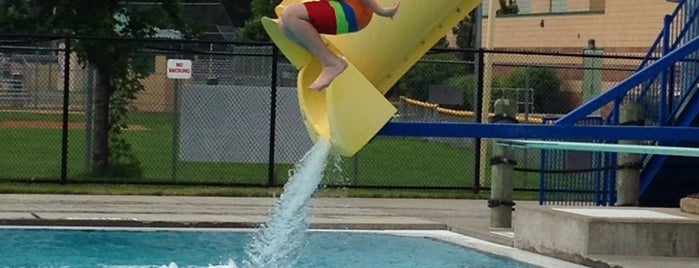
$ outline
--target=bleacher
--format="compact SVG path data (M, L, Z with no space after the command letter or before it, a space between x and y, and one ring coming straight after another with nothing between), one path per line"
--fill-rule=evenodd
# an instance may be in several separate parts
M4 74L3 75L4 78L0 79L0 106L5 107L7 106L12 107L23 107L28 106L33 104L34 100L33 96L29 91L25 89L23 82L23 75L18 73L13 73L8 75Z

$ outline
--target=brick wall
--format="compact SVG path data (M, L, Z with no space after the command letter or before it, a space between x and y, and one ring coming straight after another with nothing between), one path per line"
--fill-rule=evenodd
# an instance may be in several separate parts
M624 53L642 53L646 52L661 30L664 16L674 10L677 4L661 0L634 0L632 5L629 0L569 0L569 10L574 11L598 9L604 4L604 12L598 12L563 14L545 14L537 15L537 13L546 13L550 8L550 0L532 0L532 15L501 17L496 18L495 41L495 48L508 48L568 52L578 52L587 45L588 39L595 39L598 47L605 48L605 52ZM488 18L483 20L483 33L487 36Z

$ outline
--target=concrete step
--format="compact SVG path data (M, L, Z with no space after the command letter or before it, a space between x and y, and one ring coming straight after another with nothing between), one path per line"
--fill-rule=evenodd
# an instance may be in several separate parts
M608 207L559 207L537 206L519 206L517 215L513 221L515 247L583 264L594 259L594 255L619 256L653 256L699 258L699 215L682 212L679 208Z
M695 194L690 197L687 197L680 200L680 208L682 212L689 213L699 215L699 194Z

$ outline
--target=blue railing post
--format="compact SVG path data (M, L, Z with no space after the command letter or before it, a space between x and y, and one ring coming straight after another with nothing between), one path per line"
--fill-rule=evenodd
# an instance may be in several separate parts
M602 175L604 173L599 171L594 173L594 201L595 205L602 205L604 201L603 200L604 187L602 185ZM592 153L594 162L593 166L596 167L602 167L602 161L601 157L603 154L599 152L594 152L596 153Z
M546 203L546 190L548 186L547 184L545 172L540 172L539 193L539 205L542 205ZM546 160L547 155L547 151L542 149L541 151L540 158L540 168L541 170L545 170L547 166L546 165L547 161Z
M667 117L667 99L668 87L667 89L668 81L668 71L671 68L667 68L662 71L661 77L661 85L660 100L658 113L658 119L659 125L664 125ZM667 55L670 51L670 38L671 26L673 19L673 17L669 15L664 16L663 37L662 56Z

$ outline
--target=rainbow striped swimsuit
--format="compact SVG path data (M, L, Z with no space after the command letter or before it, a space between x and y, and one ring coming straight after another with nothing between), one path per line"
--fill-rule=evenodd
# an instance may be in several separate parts
M373 12L370 7L366 6L361 0L322 0L318 1L303 2L309 15L311 24L322 34L339 34L356 32L364 28L370 22Z

